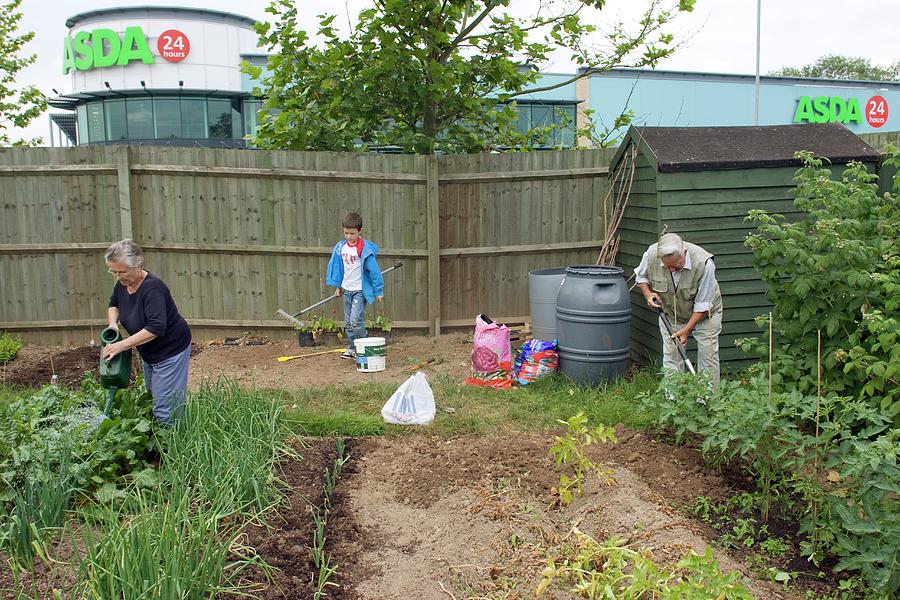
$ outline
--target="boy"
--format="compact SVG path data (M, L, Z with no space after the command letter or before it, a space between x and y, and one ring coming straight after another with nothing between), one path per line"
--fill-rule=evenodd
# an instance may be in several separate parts
M362 218L358 213L350 212L345 215L342 221L344 239L335 245L327 268L326 285L336 287L335 297L343 295L344 305L345 333L348 339L348 348L340 358L356 360L354 341L367 336L363 320L365 305L375 303L376 297L379 302L383 301L384 283L376 258L378 246L372 242L361 238Z

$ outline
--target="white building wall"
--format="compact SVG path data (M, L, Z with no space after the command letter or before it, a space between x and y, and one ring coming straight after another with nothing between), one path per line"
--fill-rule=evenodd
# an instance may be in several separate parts
M106 92L105 81L115 91L140 90L142 79L148 89L178 89L181 80L184 90L202 90L241 91L240 54L257 52L258 35L249 25L243 26L235 22L197 15L173 14L172 18L162 18L156 13L152 17L136 12L110 18L89 18L76 24L68 35L73 38L79 32L109 27L121 37L127 27L140 26L146 35L149 48L154 57L154 64L148 65L138 60L125 65L70 72L72 92ZM158 36L168 29L176 29L185 34L190 42L190 53L181 62L173 63L160 56L157 47ZM60 53L64 47L60 42Z

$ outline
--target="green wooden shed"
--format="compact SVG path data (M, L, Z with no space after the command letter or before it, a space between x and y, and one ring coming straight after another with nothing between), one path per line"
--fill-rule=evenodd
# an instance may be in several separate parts
M719 345L723 370L736 371L752 362L735 345L735 339L760 335L754 318L771 310L765 295L766 287L752 264L752 253L743 243L752 228L743 221L749 210L760 209L785 215L789 219L798 217L791 194L794 173L801 164L794 156L797 151L808 150L831 161L833 175L839 176L847 162L855 160L877 167L880 154L839 123L758 127L631 127L611 163L610 176L616 186L631 186L628 203L619 228L620 243L617 263L625 269L626 277L632 276L648 246L656 242L664 228L698 245L715 255L716 271L724 301L724 325ZM661 342L657 314L648 309L638 287L632 288L631 346L638 361L660 364Z

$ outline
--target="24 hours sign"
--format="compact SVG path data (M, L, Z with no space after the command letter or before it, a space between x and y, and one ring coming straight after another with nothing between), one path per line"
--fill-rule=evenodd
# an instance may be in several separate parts
M161 57L170 62L179 62L185 59L190 51L190 42L187 36L177 29L169 29L160 34L157 41L157 48Z
M73 70L81 71L114 66L126 66L133 61L140 61L146 64L154 64L155 58L151 52L146 33L138 26L128 26L122 34L108 28L102 28L91 31L80 31L73 38L67 36L64 40L63 74ZM168 62L182 62L190 53L190 41L184 33L176 29L168 29L160 34L157 39L157 47L158 55Z

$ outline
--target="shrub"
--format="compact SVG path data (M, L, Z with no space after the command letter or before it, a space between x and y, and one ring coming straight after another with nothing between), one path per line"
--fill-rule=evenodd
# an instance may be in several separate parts
M796 173L795 205L806 217L796 222L786 222L783 216L752 210L747 219L759 226L745 243L754 250L754 263L768 287L767 297L773 305L775 341L776 385L795 386L803 393L813 393L817 384L817 331L822 334L822 379L826 389L841 395L867 399L893 418L900 418L900 318L900 186L900 177L894 177L894 192L878 196L877 178L860 163L850 163L839 180L832 179L830 170L822 167L824 161L802 151L804 166ZM900 165L900 152L889 145L886 165ZM741 345L747 350L765 352L765 344L744 340Z
M0 365L6 364L15 359L22 345L21 341L17 338L13 338L8 333L3 333L0 337Z

